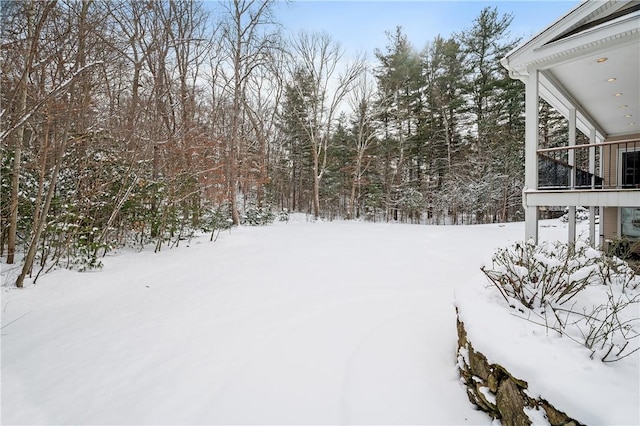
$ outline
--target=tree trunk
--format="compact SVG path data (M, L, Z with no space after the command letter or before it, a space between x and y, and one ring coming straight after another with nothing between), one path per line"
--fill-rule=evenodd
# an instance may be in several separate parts
M15 144L11 183L10 210L10 214L7 247L7 264L13 264L15 261L15 253L17 229L19 190L19 184L21 169L21 156L24 134L24 125L18 128L16 133ZM26 114L26 104L27 92L25 83L21 81L21 87L19 105L19 110L21 115Z
M319 195L321 175L319 173L319 162L317 150L314 146L313 159L313 211L315 218L319 218L320 207L319 204Z
M32 267L36 252L37 247L43 230L51 203L54 195L58 177L67 143L69 125L69 121L67 121L65 130L62 136L62 140L56 160L55 166L51 176L50 183L44 205L42 208L41 214L34 226L34 231L25 260L23 264L22 270L16 281L16 287L22 288L26 276Z
M349 202L347 213L347 219L353 219L358 217L358 213L356 211L356 189L360 189L361 167L361 163L362 151L360 151L357 156L355 168L354 175L351 186Z
M24 134L24 124L17 128L15 142L15 146L11 181L9 221L9 226L7 240L7 263L12 265L15 261L15 253L17 230L19 187L22 157L22 149ZM35 37L32 18L33 12L33 4L29 3L27 10L27 37L31 44L29 50L24 72L19 83L20 87L18 105L19 117L23 117L26 113L27 87L26 81L37 49L37 38ZM41 21L45 19L48 9L46 8Z

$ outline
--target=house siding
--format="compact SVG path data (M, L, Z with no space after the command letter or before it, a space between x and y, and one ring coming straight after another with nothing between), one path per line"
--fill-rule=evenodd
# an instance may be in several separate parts
M600 218L600 222L603 229L603 234L605 241L605 247L607 240L613 240L620 238L619 207L605 207ZM618 175L618 163L619 157L617 148L613 149L606 149L605 147L602 158L603 164L603 177L605 186L617 186ZM621 140L631 140L632 145L634 140L640 143L640 135L633 135L624 137L607 139L607 142L613 142Z
M619 237L618 214L618 207L607 207L603 209L603 214L601 218L601 224L603 227L603 233L605 241L615 239Z

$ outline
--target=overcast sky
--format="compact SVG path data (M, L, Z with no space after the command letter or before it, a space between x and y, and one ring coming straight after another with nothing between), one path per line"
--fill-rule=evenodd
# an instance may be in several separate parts
M495 6L500 14L511 13L514 17L511 28L511 36L528 38L545 28L581 2L577 0L481 1L439 1L417 0L410 1L364 0L353 1L341 0L295 0L289 3L281 2L277 4L275 11L276 18L282 23L287 31L295 33L303 29L311 32L324 31L330 34L334 40L339 41L348 53L364 52L372 60L375 47L384 51L387 41L385 31L395 32L395 26L401 26L415 48L420 50L438 34L446 38L454 33L470 28L481 10L487 6Z

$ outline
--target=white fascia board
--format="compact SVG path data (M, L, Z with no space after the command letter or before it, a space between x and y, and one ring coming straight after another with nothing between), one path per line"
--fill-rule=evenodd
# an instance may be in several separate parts
M541 44L516 54L512 57L507 56L501 60L502 65L508 69L513 76L522 75L528 75L530 69L545 70L587 56L591 56L619 47L640 42L640 17L637 12L618 21L592 29L546 45Z
M523 206L527 207L542 206L592 206L615 207L640 207L640 190L630 189L626 190L527 190L523 191Z
M637 12L618 21L586 31L535 49L536 57L527 66L534 66L539 69L548 69L586 56L590 56L619 47L640 42L640 16Z

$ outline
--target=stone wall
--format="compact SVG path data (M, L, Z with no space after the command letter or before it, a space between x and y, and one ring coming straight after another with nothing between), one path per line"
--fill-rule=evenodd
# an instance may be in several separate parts
M466 384L468 396L471 402L495 419L500 419L503 426L516 425L530 426L532 422L528 413L535 417L535 410L541 415L543 413L549 423L554 426L567 425L582 425L576 420L571 418L551 405L548 401L541 398L533 398L527 394L527 382L512 375L503 367L499 364L489 362L483 354L475 350L472 344L468 339L464 324L457 318L458 344L458 364L461 376Z

